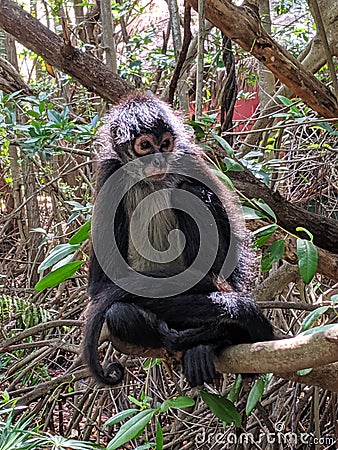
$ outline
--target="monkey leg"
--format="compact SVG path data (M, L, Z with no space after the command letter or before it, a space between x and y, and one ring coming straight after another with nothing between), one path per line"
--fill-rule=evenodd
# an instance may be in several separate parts
M211 383L217 376L214 364L214 358L224 347L235 344L255 342L274 339L273 329L270 323L259 310L251 296L237 293L226 293L216 292L208 295L202 294L189 294L167 299L142 299L141 304L167 323L169 327L177 329L179 336L174 345L173 350L183 351L182 360L182 370L188 381L192 387L205 383Z
M214 354L213 347L209 345L198 345L187 350L183 353L182 360L182 370L191 387L200 386L205 383L212 383L218 376L214 364Z
M156 315L139 307L134 304L124 303L117 302L111 305L105 315L108 330L112 337L116 337L120 340L124 342L150 348L164 348L171 350L176 347L179 334L176 330L170 329L164 321L158 319Z
M167 323L169 328L187 332L181 334L179 342L187 347L205 343L219 342L223 339L229 343L246 343L273 340L274 335L272 326L259 309L251 296L246 294L214 292L210 294L183 294L177 297L156 299L138 298L134 300L135 304L152 312L161 320ZM193 331L198 328L199 332ZM191 341L189 346L189 338Z

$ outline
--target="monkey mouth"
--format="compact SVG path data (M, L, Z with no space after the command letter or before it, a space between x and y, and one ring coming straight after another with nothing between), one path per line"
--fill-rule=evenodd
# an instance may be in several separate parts
M164 170L160 170L152 169L150 170L146 170L145 169L144 174L148 180L149 179L150 181L161 180L166 176L166 171Z
M150 174L147 178L152 181L161 180L166 176L166 173L164 172L158 172L160 173L155 173L151 175Z

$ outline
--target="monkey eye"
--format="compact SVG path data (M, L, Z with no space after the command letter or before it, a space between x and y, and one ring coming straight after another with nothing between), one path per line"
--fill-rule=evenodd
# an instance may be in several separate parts
M169 133L165 133L168 137L164 137L164 138L161 143L161 150L165 151L166 152L170 151L169 152L173 150L173 139L171 135L169 137Z
M144 141L142 142L141 142L140 146L142 150L145 150L150 149L151 145L152 144L148 141Z
M142 135L138 137L137 137L134 144L134 149L136 153L137 154L141 156L148 154L152 150L154 143L153 144L153 139L151 135Z

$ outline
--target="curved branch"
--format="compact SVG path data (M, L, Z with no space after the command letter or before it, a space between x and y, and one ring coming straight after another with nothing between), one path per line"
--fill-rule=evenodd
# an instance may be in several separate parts
M338 324L329 329L310 335L304 335L286 339L259 343L238 345L225 348L215 362L217 370L221 373L273 373L285 379L293 380L312 385L317 385L330 390L338 392ZM129 344L125 344L114 339L113 346L125 354L150 357L169 358L164 349L142 349ZM307 368L315 368L312 372L305 376L299 376L294 372ZM170 356L178 359L182 356L178 353ZM328 376L324 375L323 366L328 370ZM322 373L323 379L319 378Z
M326 330L310 335L304 335L282 340L251 344L244 344L228 347L222 351L221 355L217 358L216 365L218 371L226 373L275 373L284 378L291 379L305 383L312 379L313 384L324 386L324 380L318 380L318 375L315 370L311 377L312 372L306 377L300 377L293 373L301 369L322 367L328 364L338 362L338 325ZM332 382L326 380L330 385L325 384L326 388L334 391L338 391L338 374L336 371L336 378L332 377ZM337 369L337 363L333 366Z

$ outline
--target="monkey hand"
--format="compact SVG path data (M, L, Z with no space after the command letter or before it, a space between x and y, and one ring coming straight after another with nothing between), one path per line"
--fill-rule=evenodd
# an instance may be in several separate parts
M214 364L214 352L212 346L208 345L198 345L187 350L183 353L182 360L182 368L183 372L191 387L201 386L205 383L212 383L218 376Z

